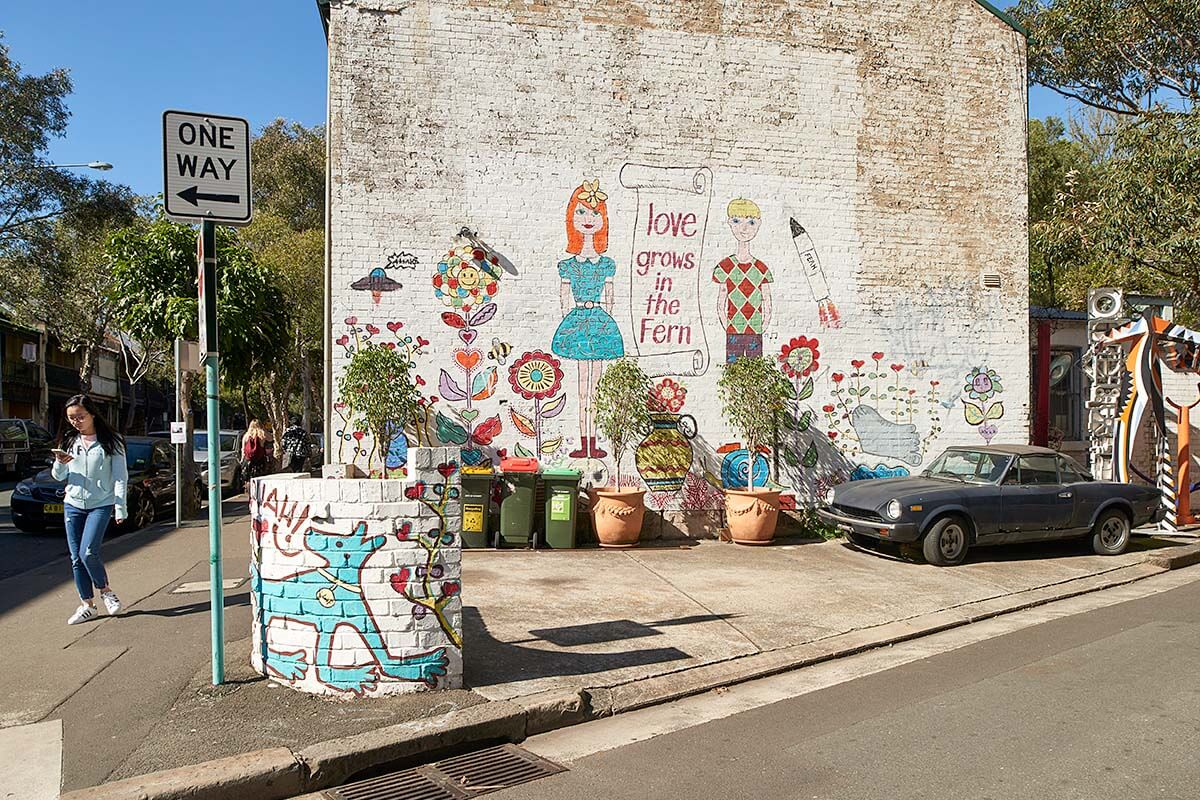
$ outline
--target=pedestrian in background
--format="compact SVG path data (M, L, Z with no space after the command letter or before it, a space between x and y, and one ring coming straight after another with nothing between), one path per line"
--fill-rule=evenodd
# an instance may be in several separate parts
M301 420L298 416L292 415L289 420L289 425L282 434L281 441L281 448L284 454L284 471L296 473L309 471L313 444L311 435L300 424Z
M244 483L244 489L249 490L253 478L268 474L272 447L267 433L263 425L256 419L252 419L242 439L242 461L241 478Z
M75 395L67 401L65 409L66 421L54 452L55 460L51 471L54 478L67 483L64 500L65 527L74 580L82 603L68 621L72 626L98 616L93 594L98 590L109 614L115 616L121 609L121 602L111 588L101 556L101 546L110 521L123 522L127 517L127 488L128 476L123 437L111 428L88 395Z

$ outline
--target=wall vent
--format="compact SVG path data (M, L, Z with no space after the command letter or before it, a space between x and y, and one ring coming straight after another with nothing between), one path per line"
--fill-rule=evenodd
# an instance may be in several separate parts
M991 290L1000 289L1002 285L1002 280L1000 274L996 273L983 273L980 280L982 288Z

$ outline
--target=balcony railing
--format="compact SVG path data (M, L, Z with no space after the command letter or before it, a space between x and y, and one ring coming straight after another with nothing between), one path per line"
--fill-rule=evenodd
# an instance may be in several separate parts
M41 384L38 366L36 363L31 363L6 359L0 372L0 377L5 383L26 386L40 389Z

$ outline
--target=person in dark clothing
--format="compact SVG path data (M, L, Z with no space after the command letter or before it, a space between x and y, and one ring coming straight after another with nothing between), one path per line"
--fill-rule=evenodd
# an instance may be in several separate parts
M281 438L281 445L284 455L284 471L289 472L308 472L310 468L310 460L312 455L313 443L311 435L301 427L299 418L293 415Z

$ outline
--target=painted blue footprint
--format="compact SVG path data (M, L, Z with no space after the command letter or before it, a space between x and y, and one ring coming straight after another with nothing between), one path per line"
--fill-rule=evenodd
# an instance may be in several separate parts
M287 652L272 649L268 649L264 665L275 675L286 681L297 681L302 679L308 670L308 662L303 650Z
M439 648L428 653L400 660L390 659L380 664L380 668L386 676L399 680L422 681L430 685L436 684L438 678L446 674L448 666L448 658L445 652L445 648Z

